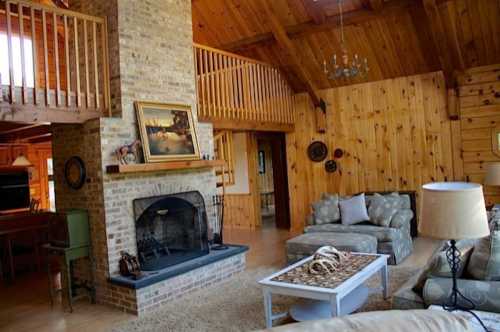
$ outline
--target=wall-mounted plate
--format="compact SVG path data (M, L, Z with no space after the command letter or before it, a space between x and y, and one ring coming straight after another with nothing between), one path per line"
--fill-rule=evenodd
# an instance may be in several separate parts
M311 161L317 162L321 162L326 159L328 153L328 149L325 143L324 143L320 141L316 141L312 143L308 146L307 152L309 157Z

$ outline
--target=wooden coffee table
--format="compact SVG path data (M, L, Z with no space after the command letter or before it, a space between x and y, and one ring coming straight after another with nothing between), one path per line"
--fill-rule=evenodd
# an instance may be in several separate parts
M298 297L312 300L306 305L297 306L291 310L292 317L297 316L301 320L317 319L324 318L325 307L329 318L348 314L356 310L364 304L368 294L368 289L363 285L366 281L377 273L381 273L381 286L376 291L383 290L384 298L388 298L389 294L387 261L389 256L385 255L375 254L352 253L352 255L364 256L371 261L351 273L348 277L330 279L338 279L338 282L325 282L330 286L324 287L319 285L311 286L311 281L303 281L299 276L291 281L284 281L286 276L292 275L296 271L305 267L313 258L312 256L306 258L259 281L263 289L266 324L266 328L271 328L274 320L287 316L288 313L272 314L272 295L275 294Z

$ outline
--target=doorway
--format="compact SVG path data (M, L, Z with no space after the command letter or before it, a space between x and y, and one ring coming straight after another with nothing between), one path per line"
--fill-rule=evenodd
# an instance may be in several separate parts
M290 218L289 199L286 148L285 135L281 133L258 132L256 135L257 143L257 152L258 192L260 200L262 227L276 227L282 229L290 229Z

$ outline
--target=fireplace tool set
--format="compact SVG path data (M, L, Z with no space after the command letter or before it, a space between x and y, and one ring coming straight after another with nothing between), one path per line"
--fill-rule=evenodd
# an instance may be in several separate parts
M216 244L210 248L216 250L224 250L229 248L224 244L223 239L223 234L224 212L224 195L214 195L213 198L213 205L215 208L216 215L214 229L214 234L213 243Z

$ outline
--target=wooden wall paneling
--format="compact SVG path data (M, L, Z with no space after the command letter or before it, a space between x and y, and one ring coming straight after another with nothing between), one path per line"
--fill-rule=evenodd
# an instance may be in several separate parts
M225 203L224 210L224 227L230 229L234 228L239 229L254 229L255 227L252 223L253 220L255 220L255 212L253 208L253 199L251 194L226 194L224 199Z
M484 179L486 166L492 162L500 162L500 158L493 153L492 138L492 129L500 123L500 92L500 65L485 66L466 69L457 79L459 86L459 103L460 122L454 125L454 134L459 142L462 153L461 163L456 162L455 168L462 172L462 177L467 180L473 182L483 183ZM487 204L500 203L500 188L485 186L485 197Z
M23 155L28 158L33 165L30 169L30 194L31 198L38 199L40 200L42 209L49 209L48 190L48 176L46 160L51 157L52 153L50 144L32 144L20 143L18 144L0 144L0 166L10 166L12 163L18 156Z
M260 211L261 211L260 196L259 188L258 169L258 146L256 134L252 132L247 132L247 145L248 167L248 175L249 189L251 197L251 205L254 211L254 218L252 223L253 227L257 227L261 226L262 221Z
M321 94L327 102L327 134L320 134L315 131L313 107L305 94L295 96L296 121L295 132L287 135L287 146L289 182L292 229L301 230L310 211L310 204L319 199L324 192L337 192L341 194L352 194L362 191L420 190L421 185L427 182L450 180L454 178L452 147L451 122L448 118L446 106L446 93L443 74L441 72L336 88L325 91ZM313 163L306 157L307 146L314 140L325 141L331 153L337 148L344 149L344 157L338 160L339 170L332 174L326 173L323 163Z
M11 148L10 146L0 145L0 166L10 166L12 163Z

